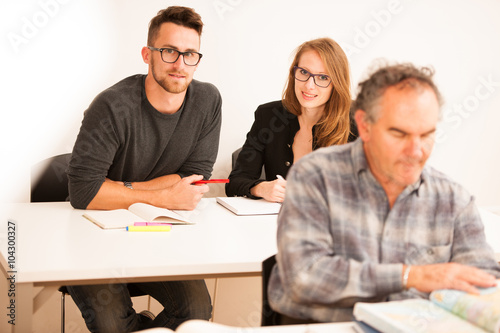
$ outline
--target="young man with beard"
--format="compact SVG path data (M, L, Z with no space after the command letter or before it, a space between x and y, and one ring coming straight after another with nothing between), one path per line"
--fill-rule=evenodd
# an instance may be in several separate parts
M150 66L147 75L134 75L119 82L98 95L86 111L73 151L68 170L70 198L71 204L77 209L111 209L126 208L137 201L171 209L193 210L208 189L207 185L193 186L193 182L210 177L217 154L221 121L221 97L217 89L211 84L193 80L193 75L202 56L199 52L203 24L199 15L190 8L174 6L161 11L150 22L147 45L142 50L143 61ZM90 331L127 332L158 326L174 329L186 319L209 319L211 315L211 302L204 280L191 281L153 282L147 283L68 286L68 290L80 309ZM132 307L129 291L130 287L152 296L163 305L164 309L154 320L136 312ZM104 301L102 295L109 295Z

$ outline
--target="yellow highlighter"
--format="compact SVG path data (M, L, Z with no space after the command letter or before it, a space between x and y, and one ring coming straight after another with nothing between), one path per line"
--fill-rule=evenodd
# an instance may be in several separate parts
M171 225L164 225L162 226L128 226L127 225L126 230L132 232L167 232L171 230Z

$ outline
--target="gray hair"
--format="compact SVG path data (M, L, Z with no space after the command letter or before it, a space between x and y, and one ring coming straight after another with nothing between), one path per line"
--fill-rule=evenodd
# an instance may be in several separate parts
M399 89L411 88L412 89L419 89L425 87L431 88L434 92L440 106L442 106L443 102L441 95L437 87L434 83L432 78L434 74L434 69L427 67L418 68L410 63L400 64L385 66L378 69L369 76L369 78L359 84L357 97L351 110L353 112L360 109L366 112L365 120L373 124L378 117L380 99L388 88L393 86Z

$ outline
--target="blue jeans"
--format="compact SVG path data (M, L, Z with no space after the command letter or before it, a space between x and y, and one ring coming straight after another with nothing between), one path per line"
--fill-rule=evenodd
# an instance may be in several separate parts
M166 327L174 330L183 322L190 319L199 319L210 320L212 311L211 300L204 280L193 280L191 281L179 281L136 283L131 284L133 288L142 293L154 297L164 308L153 321L136 313L132 306L132 301L127 284L111 284L76 286L67 286L69 293L80 310L90 332L130 332L153 327Z

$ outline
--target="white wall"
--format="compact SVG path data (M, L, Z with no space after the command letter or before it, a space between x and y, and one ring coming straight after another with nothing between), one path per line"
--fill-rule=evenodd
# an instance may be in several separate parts
M35 0L5 1L0 3L1 41L1 106L0 132L2 181L0 193L2 201L29 201L30 166L49 156L70 151L78 132L83 112L98 92L129 75L146 72L147 66L142 62L140 51L146 40L148 22L158 10L169 5L180 4L192 7L201 14L205 24L201 50L204 56L195 77L200 80L212 82L219 88L223 97L223 123L219 154L213 177L226 177L230 170L230 153L242 144L253 119L253 112L259 104L280 98L293 49L305 40L325 36L333 38L343 46L350 60L354 88L373 60L381 57L397 61L410 61L420 65L432 65L436 70L436 80L447 102L438 140L431 163L463 184L475 195L480 205L500 205L499 151L500 131L496 129L500 121L500 45L498 41L500 2L496 0L375 0L332 1L328 0L246 0L135 1L129 0ZM222 187L214 187L212 195L223 195Z

